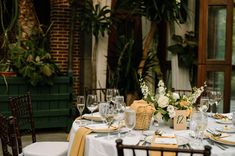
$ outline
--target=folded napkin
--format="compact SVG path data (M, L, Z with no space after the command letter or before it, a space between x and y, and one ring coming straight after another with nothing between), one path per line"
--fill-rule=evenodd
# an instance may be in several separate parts
M114 125L113 125L110 127L109 128L107 124L91 124L84 127L91 129L93 132L112 132L118 129L118 126Z
M99 113L93 113L93 115L91 114L85 114L81 117L84 119L96 121L103 121L102 118Z
M151 146L156 147L174 148L178 148L177 141L175 136L171 134L170 133L168 137L168 135L161 136L155 135L152 141ZM164 151L163 156L174 156L177 154L173 152L165 152ZM151 156L161 156L161 152L157 152L153 151L155 152L151 152Z
M73 140L74 140L72 145L71 150L69 155L72 156L83 156L84 154L85 143L86 135L87 135L92 132L92 130L84 127L80 127L77 131L75 135Z

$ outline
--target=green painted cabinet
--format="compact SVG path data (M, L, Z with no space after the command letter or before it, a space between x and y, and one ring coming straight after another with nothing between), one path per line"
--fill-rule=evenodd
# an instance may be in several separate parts
M72 96L72 77L60 76L62 77L56 77L54 81L54 86L46 86L46 85L34 87L26 83L23 78L15 77L6 77L6 80L8 88L7 90L6 84L3 77L0 77L0 112L6 115L10 115L8 103L8 96L15 96L24 94L30 90L32 97L33 112L35 121L36 128L58 128L60 127L69 128L71 121Z

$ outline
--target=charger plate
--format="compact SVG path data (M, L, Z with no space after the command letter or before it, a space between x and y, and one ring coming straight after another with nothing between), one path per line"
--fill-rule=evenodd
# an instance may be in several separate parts
M232 120L229 120L217 119L216 122L222 124L232 124Z
M114 126L109 127L105 124L92 124L85 126L93 131L91 132L100 133L114 132L118 130L118 127Z
M225 137L221 138L219 137L215 137L211 135L210 137L209 135L209 139L218 143L225 144L226 145L235 146L235 144L234 137L232 140L231 137Z

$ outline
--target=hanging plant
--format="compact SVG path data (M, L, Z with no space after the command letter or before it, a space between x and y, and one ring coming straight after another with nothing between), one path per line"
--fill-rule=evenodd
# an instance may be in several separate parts
M190 69L192 65L196 62L197 58L197 51L198 45L196 36L194 32L187 32L184 37L179 35L174 35L172 36L172 40L175 41L176 44L172 45L167 48L173 54L177 54L178 56L178 65L181 67L189 68Z

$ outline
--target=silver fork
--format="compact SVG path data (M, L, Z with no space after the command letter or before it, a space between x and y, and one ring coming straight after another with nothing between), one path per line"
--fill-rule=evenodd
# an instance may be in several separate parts
M214 145L223 150L226 150L228 147L215 142L209 139L207 139L207 141L210 145L214 146Z

